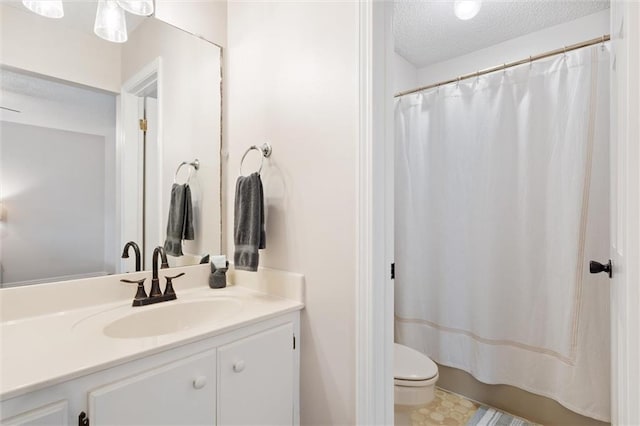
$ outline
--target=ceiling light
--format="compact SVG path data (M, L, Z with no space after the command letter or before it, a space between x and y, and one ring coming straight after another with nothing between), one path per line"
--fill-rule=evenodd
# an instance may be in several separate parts
M94 27L95 34L104 39L112 42L123 43L127 41L128 37L126 28L125 11L119 7L115 0L99 0Z
M471 19L477 15L480 9L482 4L482 0L456 0L454 3L454 12L457 17L462 20L467 20Z
M62 0L22 0L23 5L33 12L42 16L49 18L62 18L64 15Z
M143 16L148 16L152 15L154 11L154 7L153 0L117 0L117 3L126 11L133 14Z

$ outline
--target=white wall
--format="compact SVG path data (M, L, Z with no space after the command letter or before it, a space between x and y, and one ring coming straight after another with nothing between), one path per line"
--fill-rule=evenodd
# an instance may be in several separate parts
M0 135L2 196L6 212L2 235L2 279L4 284L16 284L21 282L95 273L105 273L104 260L104 137L16 123L2 122Z
M65 154L64 160L58 162L53 158L42 163L36 162L13 170L11 165L24 164L24 158L48 148L43 140L29 140L28 151L14 147L15 140L0 141L2 147L3 177L0 189L0 198L11 198L24 189L25 194L19 195L20 206L13 206L7 201L7 207L22 209L29 205L36 212L46 211L49 217L51 205L42 200L39 206L37 202L41 193L26 182L39 182L38 187L45 185L70 183L71 176L82 177L95 191L90 193L82 192L74 193L72 198L83 205L82 214L54 208L51 223L63 224L71 217L84 221L84 226L97 230L96 220L103 222L101 236L90 234L91 244L72 232L56 236L62 244L69 244L68 238L78 238L79 244L85 246L86 265L78 266L76 257L59 258L54 267L50 267L45 259L35 268L30 254L43 249L51 244L52 232L43 232L40 221L15 222L16 214L12 212L13 220L4 224L4 231L11 234L8 240L0 235L0 243L7 244L2 255L5 268L14 270L4 280L20 281L42 279L49 277L97 272L114 272L115 262L114 215L115 211L109 201L113 196L112 182L115 166L113 159L104 154L114 150L115 142L115 96L4 71L3 75L0 95L3 105L22 111L20 114L4 110L0 110L0 127L4 135L6 123L17 123L27 126L15 128L8 136L22 138L20 131L27 135L52 135L47 144L59 144L55 149ZM73 140L80 140L84 137L92 145L74 150L75 145L61 137L68 133ZM92 204L96 194L102 194L103 199L96 205ZM60 200L60 205L72 205L67 197ZM16 234L13 225L27 227ZM55 170L60 170L60 180L53 178ZM20 235L25 238L22 243L12 240ZM101 161L102 165L93 170L96 161ZM21 218L29 216L23 212L17 215ZM92 156L85 162L86 155ZM67 196L72 195L67 188ZM38 134L33 128L41 130ZM51 179L51 183L44 180Z
M266 249L260 252L260 266L303 273L305 277L306 307L302 314L301 349L301 424L355 425L355 400L356 176L359 111L358 95L359 79L359 19L357 2L232 2L228 4L228 48L226 52L228 71L225 75L227 147L230 155L224 166L227 177L226 215L225 226L228 256L233 257L233 211L234 189L241 156L250 145L271 141L273 152L262 172L266 204Z
M208 1L194 0L156 0L156 8L155 17L161 20L212 42L222 47L226 46L227 30L227 0L212 0Z
M85 33L62 25L60 21L39 16L31 12L0 4L0 38L2 47L0 61L3 65L23 70L112 92L120 92L120 45L103 40L92 34Z
M518 60L544 52L598 37L609 33L609 9L572 21L548 28L513 39L461 56L425 67L418 70L418 86L422 86L453 78L504 63Z
M418 68L397 53L394 53L393 59L394 83L394 94L399 92L413 89L418 86Z
M122 82L126 81L157 57L161 57L162 69L159 83L159 98L161 127L159 132L162 148L162 163L160 196L162 227L165 236L171 188L176 169L182 161L192 161L198 157L201 169L192 176L191 186L194 205L195 241L183 243L183 251L194 255L219 253L221 249L220 190L220 169L221 99L220 48L210 42L194 37L190 34L158 20L147 20L132 33L122 49ZM188 167L181 171L179 182L183 184Z
M29 11L18 2L19 8L0 3L0 65L19 69L23 72L44 75L49 79L62 81L114 93L120 91L120 80L121 48L119 44L108 42L92 34L76 29L63 20L47 19ZM104 158L105 168L104 233L105 270L111 272L115 270L116 245L115 224L115 105L112 97L109 112L97 111L90 105L81 105L70 100L67 105L63 103L53 106L43 98L29 105L30 116L42 121L36 125L79 132L103 135L106 139ZM51 108L57 113L47 115ZM103 128L109 119L108 129ZM14 118L20 123L21 118ZM15 119L7 115L9 120Z

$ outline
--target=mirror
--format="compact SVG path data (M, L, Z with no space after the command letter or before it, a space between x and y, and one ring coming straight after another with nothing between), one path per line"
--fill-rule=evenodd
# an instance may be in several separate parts
M121 259L124 243L135 240L142 252L142 269L151 269L151 253L156 246L165 244L170 207L174 218L171 235L175 241L178 226L192 225L193 239L188 241L178 230L176 256L168 256L170 267L198 263L204 255L220 253L220 234L221 48L211 43L154 18L126 14L128 39L124 44L105 41L93 33L97 1L64 1L64 17L58 20L42 17L25 8L20 1L0 3L1 44L0 63L0 287L7 287L133 271L136 267L133 250L129 259ZM174 181L180 193L188 186L192 202L170 206ZM186 211L191 220L181 220Z

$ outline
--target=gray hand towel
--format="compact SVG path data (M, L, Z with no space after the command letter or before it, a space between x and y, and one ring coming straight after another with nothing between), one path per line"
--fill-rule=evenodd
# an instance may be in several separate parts
M167 234L164 247L167 254L178 257L183 255L182 246L182 240L194 240L193 215L190 189L188 185L173 184L171 192L171 198L167 226Z
M264 224L264 203L263 188L260 176L257 172L245 177L240 175L236 183L234 223L234 239L235 245L234 262L236 270L257 271L259 259L258 249L265 249L266 243Z
M187 183L184 186L184 212L183 231L182 240L194 240L195 236L193 218L193 207L190 187Z

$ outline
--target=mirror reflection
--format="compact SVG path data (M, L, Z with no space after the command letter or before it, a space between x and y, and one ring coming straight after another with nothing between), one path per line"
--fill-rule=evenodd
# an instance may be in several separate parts
M63 2L65 16L55 20L28 10L21 2L0 3L1 42L0 113L0 286L6 287L103 275L136 270L133 247L127 260L121 258L125 244L133 240L141 251L140 268L151 269L151 254L157 245L166 247L170 266L198 263L204 255L220 252L220 195L221 49L213 44L156 19L119 11L126 19L126 41L115 43L95 35L97 2Z

